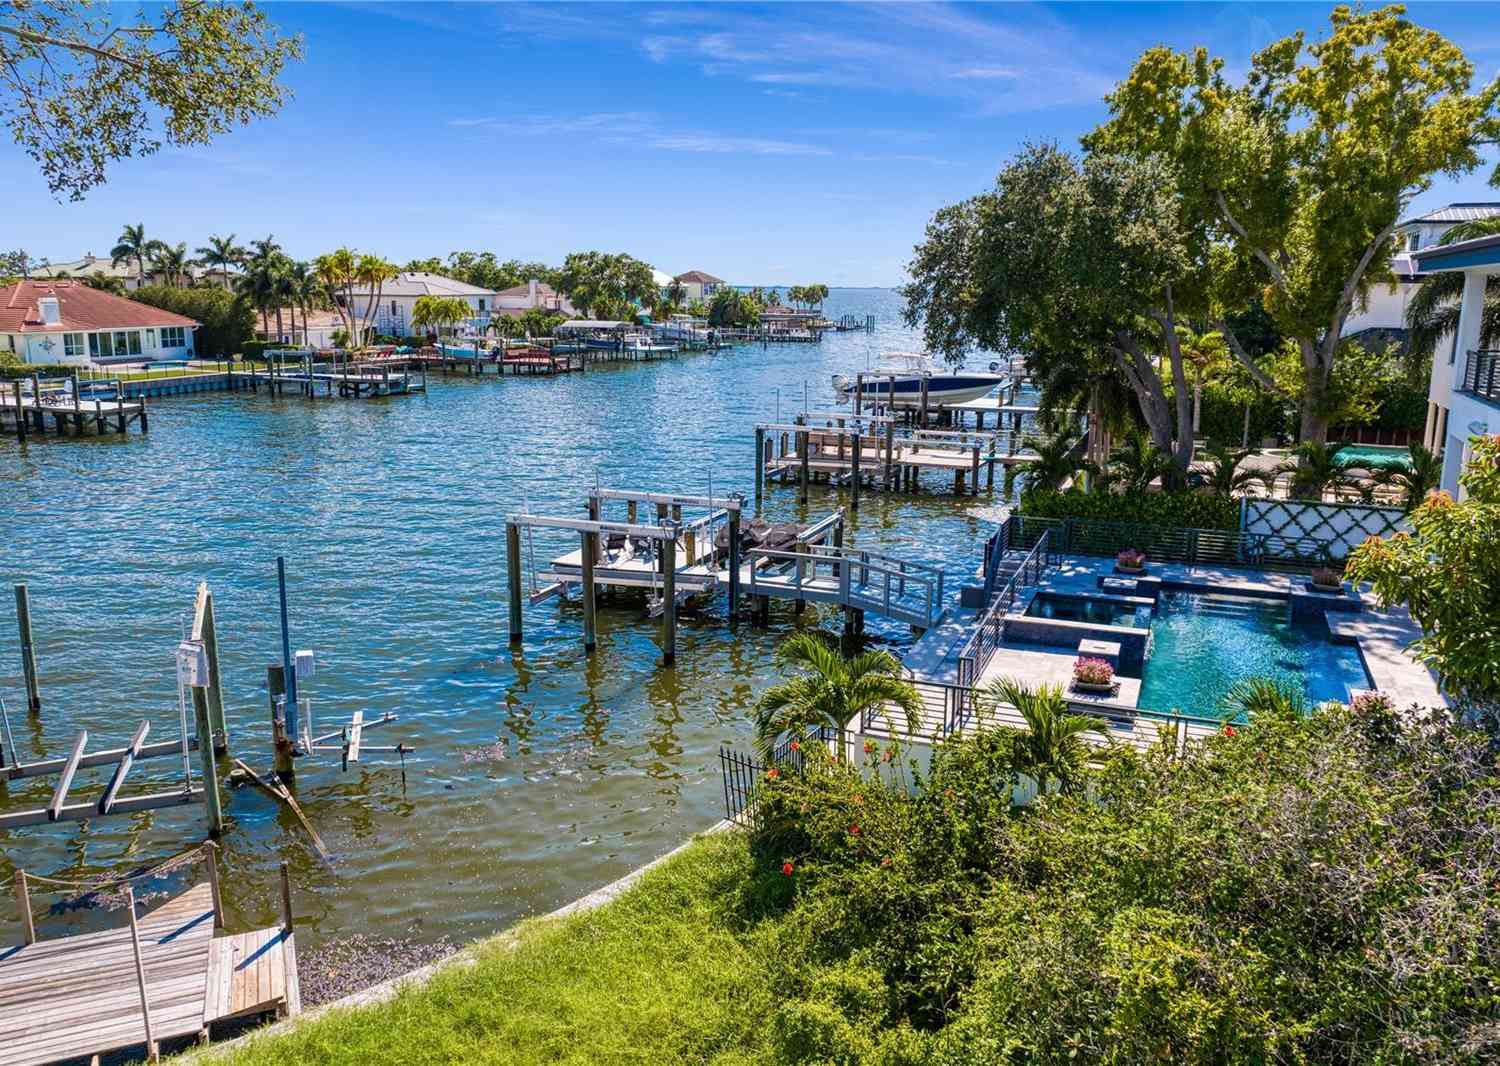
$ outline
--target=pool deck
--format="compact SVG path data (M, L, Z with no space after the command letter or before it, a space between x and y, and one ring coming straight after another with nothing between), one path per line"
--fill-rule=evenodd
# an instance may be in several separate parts
M1389 696L1398 708L1444 706L1448 703L1431 671L1406 651L1422 632L1403 607L1385 611L1375 606L1367 594L1354 593L1364 606L1362 611L1330 610L1323 611L1333 638L1356 644L1375 688ZM1251 595L1308 595L1306 575L1180 563L1150 563L1146 576L1169 584L1208 585L1217 593ZM995 650L981 675L981 683L1000 676L1014 677L1032 684L1055 683L1068 687L1077 648L1006 640ZM978 612L955 609L924 635L905 656L905 665L916 678L953 684L956 680L959 654L977 624ZM1100 596L1099 577L1116 576L1113 558L1060 556L1057 565L1043 574L1038 584L1019 595L1012 615L1023 613L1036 593ZM1121 690L1107 702L1136 707L1140 692L1140 680L1120 677ZM1082 703L1090 697L1068 690L1070 699ZM1328 594L1330 605L1347 599Z

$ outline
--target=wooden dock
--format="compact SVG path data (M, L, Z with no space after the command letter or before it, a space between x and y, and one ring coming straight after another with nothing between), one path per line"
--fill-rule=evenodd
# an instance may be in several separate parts
M77 390L70 391L43 388L40 393L24 393L18 380L5 389L0 389L0 427L9 428L22 441L31 433L45 435L49 418L57 435L83 436L89 429L102 436L105 432L126 433L129 426L138 424L143 433L150 427L144 398L133 401L114 398L81 398Z
M301 1012L292 924L238 934L224 934L212 881L195 885L123 928L0 947L0 1057L9 1066L33 1066L144 1045L150 1054L161 1041L186 1037L206 1039L213 1023L236 1017L274 1011L289 1015Z

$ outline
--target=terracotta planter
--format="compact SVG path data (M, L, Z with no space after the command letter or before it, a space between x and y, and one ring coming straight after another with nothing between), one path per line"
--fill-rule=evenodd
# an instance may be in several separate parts
M1110 695L1115 691L1115 682L1103 683L1084 682L1074 679L1073 684L1074 689L1080 692L1093 694Z
M1134 567L1130 567L1117 562L1115 568L1116 572L1134 576L1144 574L1146 569L1145 565Z
M1332 585L1325 585L1310 580L1310 587L1319 592L1344 594L1345 588L1342 582Z

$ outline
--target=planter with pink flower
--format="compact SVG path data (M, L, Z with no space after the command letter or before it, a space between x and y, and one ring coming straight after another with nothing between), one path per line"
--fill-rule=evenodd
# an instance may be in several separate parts
M1324 567L1313 568L1310 577L1311 587L1316 591L1328 593L1344 593L1343 571L1330 567Z
M1145 573L1147 557L1143 551L1133 548L1126 548L1118 553L1116 557L1116 570L1121 573L1136 575Z
M1073 668L1073 686L1077 691L1099 694L1113 694L1115 687L1114 667L1108 660L1096 657L1080 656L1075 661Z

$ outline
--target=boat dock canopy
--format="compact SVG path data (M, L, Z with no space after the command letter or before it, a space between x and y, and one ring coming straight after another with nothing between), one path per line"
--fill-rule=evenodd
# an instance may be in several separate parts
M592 320L580 319L567 321L556 326L556 331L581 330L604 330L626 328L632 323L614 320Z

